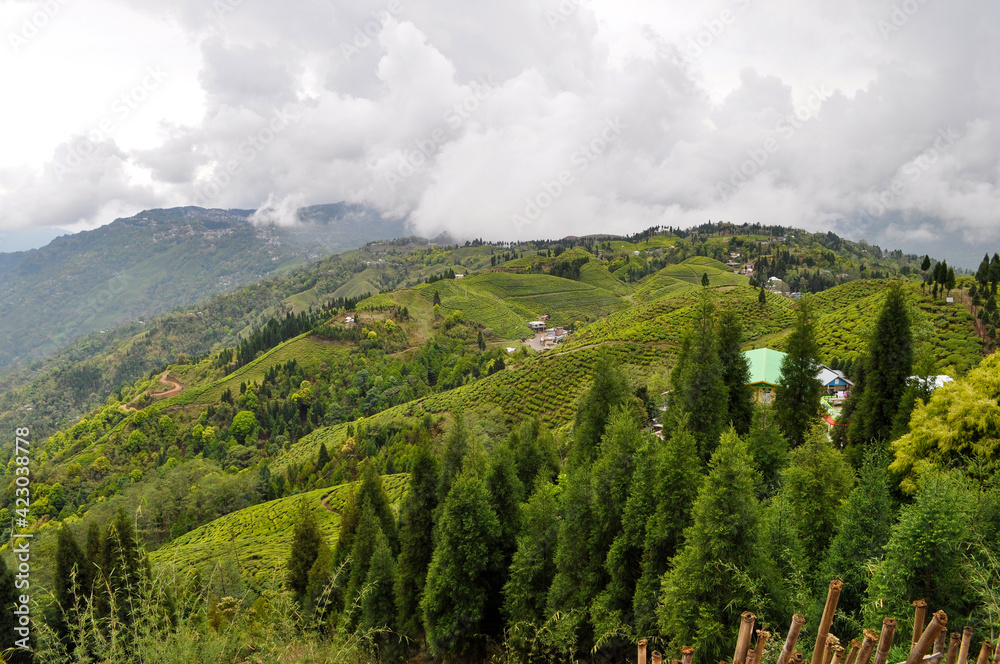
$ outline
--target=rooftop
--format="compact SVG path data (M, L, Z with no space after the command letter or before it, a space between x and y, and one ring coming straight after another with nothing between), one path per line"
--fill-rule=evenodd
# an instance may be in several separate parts
M766 383L772 385L777 385L781 378L781 364L786 354L766 347L743 352L750 366L750 379L748 384Z

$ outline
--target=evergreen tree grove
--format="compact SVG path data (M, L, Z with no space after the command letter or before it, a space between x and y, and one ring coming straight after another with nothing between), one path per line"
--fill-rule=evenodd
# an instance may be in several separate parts
M815 420L820 407L821 383L816 377L819 366L819 346L816 340L815 325L808 302L804 300L799 304L795 325L786 342L786 355L781 364L781 381L775 396L774 412L778 422L790 446L795 447L803 442L810 426Z
M727 409L729 421L740 435L746 435L750 428L753 415L753 397L751 388L747 384L750 379L749 363L742 351L743 331L739 316L735 310L727 309L720 314L718 324L718 337L719 355L723 372L723 381L726 385L728 398Z
M409 487L401 505L399 518L400 552L398 563L397 596L398 628L402 634L410 638L417 638L422 632L422 617L419 606L433 549L433 515L437 506L438 463L423 445L417 451L413 460Z

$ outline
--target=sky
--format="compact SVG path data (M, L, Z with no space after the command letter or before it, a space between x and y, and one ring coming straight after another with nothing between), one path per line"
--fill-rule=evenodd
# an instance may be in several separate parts
M1000 163L1000 4L990 0L844 0L834 3L781 0L708 0L662 3L634 0L510 0L504 3L401 0L304 1L226 0L6 0L0 3L0 88L5 91L0 117L0 236L36 228L87 229L147 208L181 206L266 208L262 218L291 224L298 206L343 201L367 204L388 215L406 217L419 234L508 240L638 231L655 225L690 226L711 220L785 225L838 234L974 267L985 250L1000 249L998 170Z

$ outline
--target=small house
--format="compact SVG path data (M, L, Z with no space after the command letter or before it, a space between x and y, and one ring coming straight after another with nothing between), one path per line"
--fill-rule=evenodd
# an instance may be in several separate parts
M762 403L772 403L774 392L779 386L781 379L781 365L786 355L782 352L767 348L761 348L743 352L750 367L750 379L747 384L753 389L755 401Z
M839 370L832 369L822 364L816 378L821 382L828 396L842 398L847 394L845 393L853 387L853 382L849 380L843 372Z
M546 322L538 320L540 321L532 321L528 323L529 328L533 331L538 332L544 332L546 328Z

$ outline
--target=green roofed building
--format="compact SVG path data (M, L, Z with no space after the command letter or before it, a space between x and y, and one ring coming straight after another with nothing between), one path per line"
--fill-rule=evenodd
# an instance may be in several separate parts
M755 399L762 403L770 403L773 398L774 390L778 387L782 377L781 366L786 354L782 352L767 348L762 348L743 352L750 367L750 378L748 385L753 388Z

